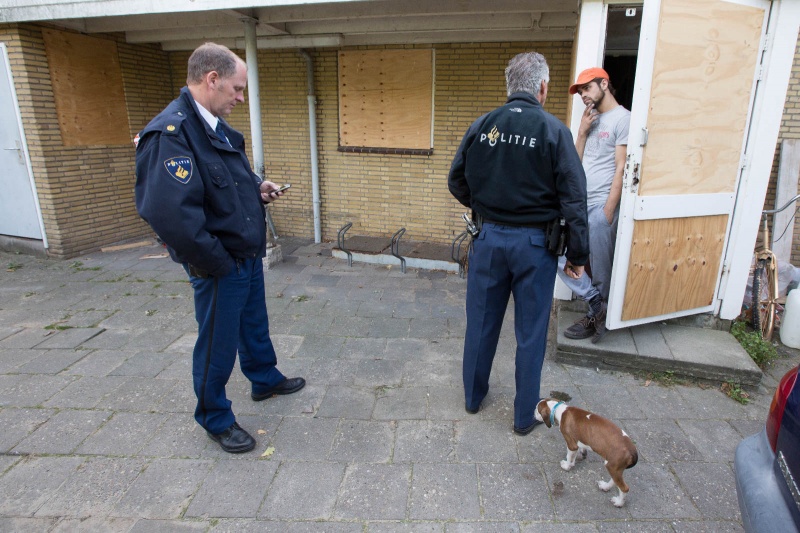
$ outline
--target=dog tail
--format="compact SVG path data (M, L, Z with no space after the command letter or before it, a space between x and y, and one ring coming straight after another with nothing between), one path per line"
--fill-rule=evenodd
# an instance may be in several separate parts
M631 461L629 465L625 468L628 469L633 467L637 464L638 460L638 451L634 450L631 455Z

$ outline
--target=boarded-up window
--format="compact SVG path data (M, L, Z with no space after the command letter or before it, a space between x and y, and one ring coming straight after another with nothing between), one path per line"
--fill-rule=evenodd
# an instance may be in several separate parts
M339 52L339 87L340 143L341 149L360 148L403 149L428 151L432 149L433 75L433 50L404 49L400 50L359 50Z
M118 145L131 143L130 132L125 102L121 70L115 42L78 34L42 29L62 139L65 146Z

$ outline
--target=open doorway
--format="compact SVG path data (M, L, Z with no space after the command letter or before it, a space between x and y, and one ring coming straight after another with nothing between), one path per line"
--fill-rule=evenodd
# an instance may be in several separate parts
M612 5L608 7L606 34L606 43L603 66L608 73L613 86L616 92L615 97L618 102L627 109L631 110L640 34L642 19L642 4L631 4L627 5Z

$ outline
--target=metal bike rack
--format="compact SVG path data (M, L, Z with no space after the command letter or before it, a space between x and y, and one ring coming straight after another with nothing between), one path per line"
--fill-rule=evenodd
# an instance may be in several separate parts
M451 245L451 258L459 265L459 277L464 278L466 274L465 262L468 254L464 254L463 259L461 256L461 247L469 235L468 231L464 231L454 239ZM466 249L469 250L469 244Z
M352 226L353 222L350 222L345 225L338 231L337 238L337 245L339 249L346 253L348 257L348 266L352 268L352 253L344 247L345 234Z
M401 272L404 273L406 272L406 259L399 255L399 242L406 230L405 228L402 228L393 235L391 243L391 254L401 261Z

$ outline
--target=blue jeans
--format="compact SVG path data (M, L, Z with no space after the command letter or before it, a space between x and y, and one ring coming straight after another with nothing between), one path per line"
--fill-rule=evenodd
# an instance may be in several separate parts
M546 250L544 231L540 229L514 227L484 223L481 233L475 240L470 254L467 287L467 321L463 361L463 373L466 407L476 409L488 393L490 373L510 295L514 296L516 346L516 394L514 404L514 425L521 429L533 424L535 407L539 400L541 372L546 349L547 336L556 272L556 257Z
M277 359L269 333L262 259L237 260L236 266L227 276L200 278L190 275L190 281L194 290L195 313L198 324L198 335L193 354L193 376L194 388L198 401L195 413L195 420L209 432L216 434L223 432L236 421L225 392L225 388L233 369L238 351L241 370L252 383L252 392L259 393L282 382L285 378L276 367ZM188 271L188 264L183 266Z

